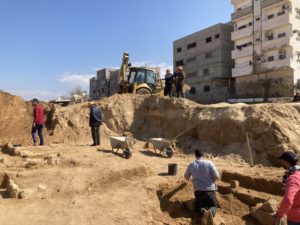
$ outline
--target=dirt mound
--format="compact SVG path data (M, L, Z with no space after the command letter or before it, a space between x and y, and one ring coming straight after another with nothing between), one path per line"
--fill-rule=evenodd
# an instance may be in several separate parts
M0 145L8 142L17 143L28 143L28 139L30 139L30 134L32 123L32 106L28 103L25 102L22 98L5 93L0 91Z
M170 98L154 96L122 94L103 99L98 102L104 114L105 124L101 128L101 137L107 139L111 135L130 133L139 138L161 137L172 138L186 129L191 128L189 132L179 139L182 149L187 153L192 152L195 148L199 148L216 156L232 154L240 155L244 161L249 161L246 140L246 133L249 134L251 144L253 148L254 159L256 163L268 164L268 158L275 164L278 155L283 151L291 148L300 151L300 104L294 103L289 104L285 103L252 105L240 104L231 105L224 103L206 106L184 99ZM89 111L87 103L66 107L62 107L46 104L46 142L77 143L90 141L90 131L88 124ZM0 93L1 119L0 128L0 143L11 142L30 143L30 131L32 119L32 106L20 98L4 93Z
M290 148L300 151L300 142L299 138L300 132L300 104L267 104L253 105L239 104L231 105L224 103L206 106L197 104L191 101L184 99L171 99L164 97L152 96L117 95L99 102L104 112L107 126L111 129L120 132L131 132L137 137L142 138L159 137L172 138L183 131L191 127L195 129L180 139L182 147L185 151L190 152L197 148L216 154L228 154L233 153L242 155L244 159L248 161L248 152L246 142L246 133L249 134L251 144L254 150L254 159L256 163L267 163L266 161L269 157L275 164L278 154Z

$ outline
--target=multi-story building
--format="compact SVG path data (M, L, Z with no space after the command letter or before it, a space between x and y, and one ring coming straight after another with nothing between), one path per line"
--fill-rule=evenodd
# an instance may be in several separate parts
M102 98L103 97L107 97L112 95L118 92L118 84L119 70L115 69L105 68L98 71L97 72L97 76L90 79L90 99L93 100L97 100Z
M234 43L234 49L232 52L232 56L235 62L235 65L232 71L232 75L236 81L236 93L238 98L257 97L287 97L293 95L294 84L300 79L300 0L230 0L234 7L235 11L232 15L232 21L234 28L231 38Z
M230 93L234 88L231 73L233 65L233 61L231 58L231 52L233 48L233 43L231 40L231 33L233 30L231 23L223 24L221 23L208 28L192 34L175 41L173 44L173 66L183 66L186 76L185 83L191 87L190 93L186 93L186 97L194 100L200 103L213 103L225 101L230 97Z

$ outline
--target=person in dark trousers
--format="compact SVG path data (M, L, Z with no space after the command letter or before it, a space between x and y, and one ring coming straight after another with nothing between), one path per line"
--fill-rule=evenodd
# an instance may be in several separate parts
M101 124L102 126L103 117L102 113L99 108L96 104L95 102L91 102L90 105L90 111L89 126L91 127L91 131L93 142L94 143L90 146L99 146L100 144L100 133L99 129Z
M179 67L176 67L176 72L174 74L175 83L176 89L177 97L181 97L180 96L183 98L185 97L183 91L184 80L185 76L184 75L183 69L180 65Z
M34 98L32 101L32 104L34 108L33 110L34 122L33 120L32 130L31 134L32 134L33 143L36 147L36 133L38 130L38 134L41 146L44 145L43 131L44 121L44 112L43 108L39 103L38 99Z
M165 81L164 96L167 96L172 97L172 91L173 79L173 75L168 68L166 71L165 77Z
M300 102L300 97L299 92L297 92L293 99L293 102Z
M213 225L213 218L216 214L217 207L216 192L217 188L215 182L220 176L217 170L215 165L210 161L203 158L203 153L199 150L195 150L195 156L196 160L194 162L190 163L185 172L184 177L188 181L192 175L192 180L193 184L195 199L196 210L196 214L201 217L201 225Z
M292 151L288 151L283 153L279 158L281 161L282 166L286 169L286 171L283 177L282 183L282 187L285 193L282 201L279 208L274 216L274 224L278 223L284 215L287 215L288 225L300 225L300 166L297 166L298 158L296 154Z

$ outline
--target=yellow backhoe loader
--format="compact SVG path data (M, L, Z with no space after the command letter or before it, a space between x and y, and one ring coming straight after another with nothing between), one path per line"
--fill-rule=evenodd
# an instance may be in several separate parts
M119 93L123 93L144 94L149 94L162 93L163 87L163 83L160 77L159 73L158 68L144 67L132 67L129 63L129 54L124 52L120 70L119 75Z

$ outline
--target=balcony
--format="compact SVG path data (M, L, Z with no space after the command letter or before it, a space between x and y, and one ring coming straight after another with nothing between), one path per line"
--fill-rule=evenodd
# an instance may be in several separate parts
M282 37L284 38L279 38L268 41L266 40L262 42L262 46L263 50L267 51L277 49L283 48L291 45L291 39L288 37Z
M237 19L248 15L253 13L253 7L251 6L249 6L245 8L237 11L231 14L232 21L233 21Z
M290 17L290 13L286 12L286 14L279 16L275 16L277 17L268 20L264 20L263 22L263 26L262 26L264 31L269 30L271 30L277 27L279 27L285 25L292 24Z
M240 30L233 31L231 34L231 40L234 40L232 41L240 39L244 37L251 36L253 33L253 27L251 26L249 26L245 28Z
M262 68L260 69L267 70L271 70L283 68L287 68L291 67L291 61L288 57L287 59L281 60L276 60L272 62L266 62L261 64Z
M234 59L243 57L252 55L253 53L253 46L249 46L244 48L243 48L240 50L236 49L232 51L232 58Z
M232 76L235 77L241 76L248 75L253 73L253 65L249 65L248 63L246 64L240 64L235 68L232 69Z
M282 2L286 1L284 0L263 0L262 3L262 9L263 9L269 6Z

